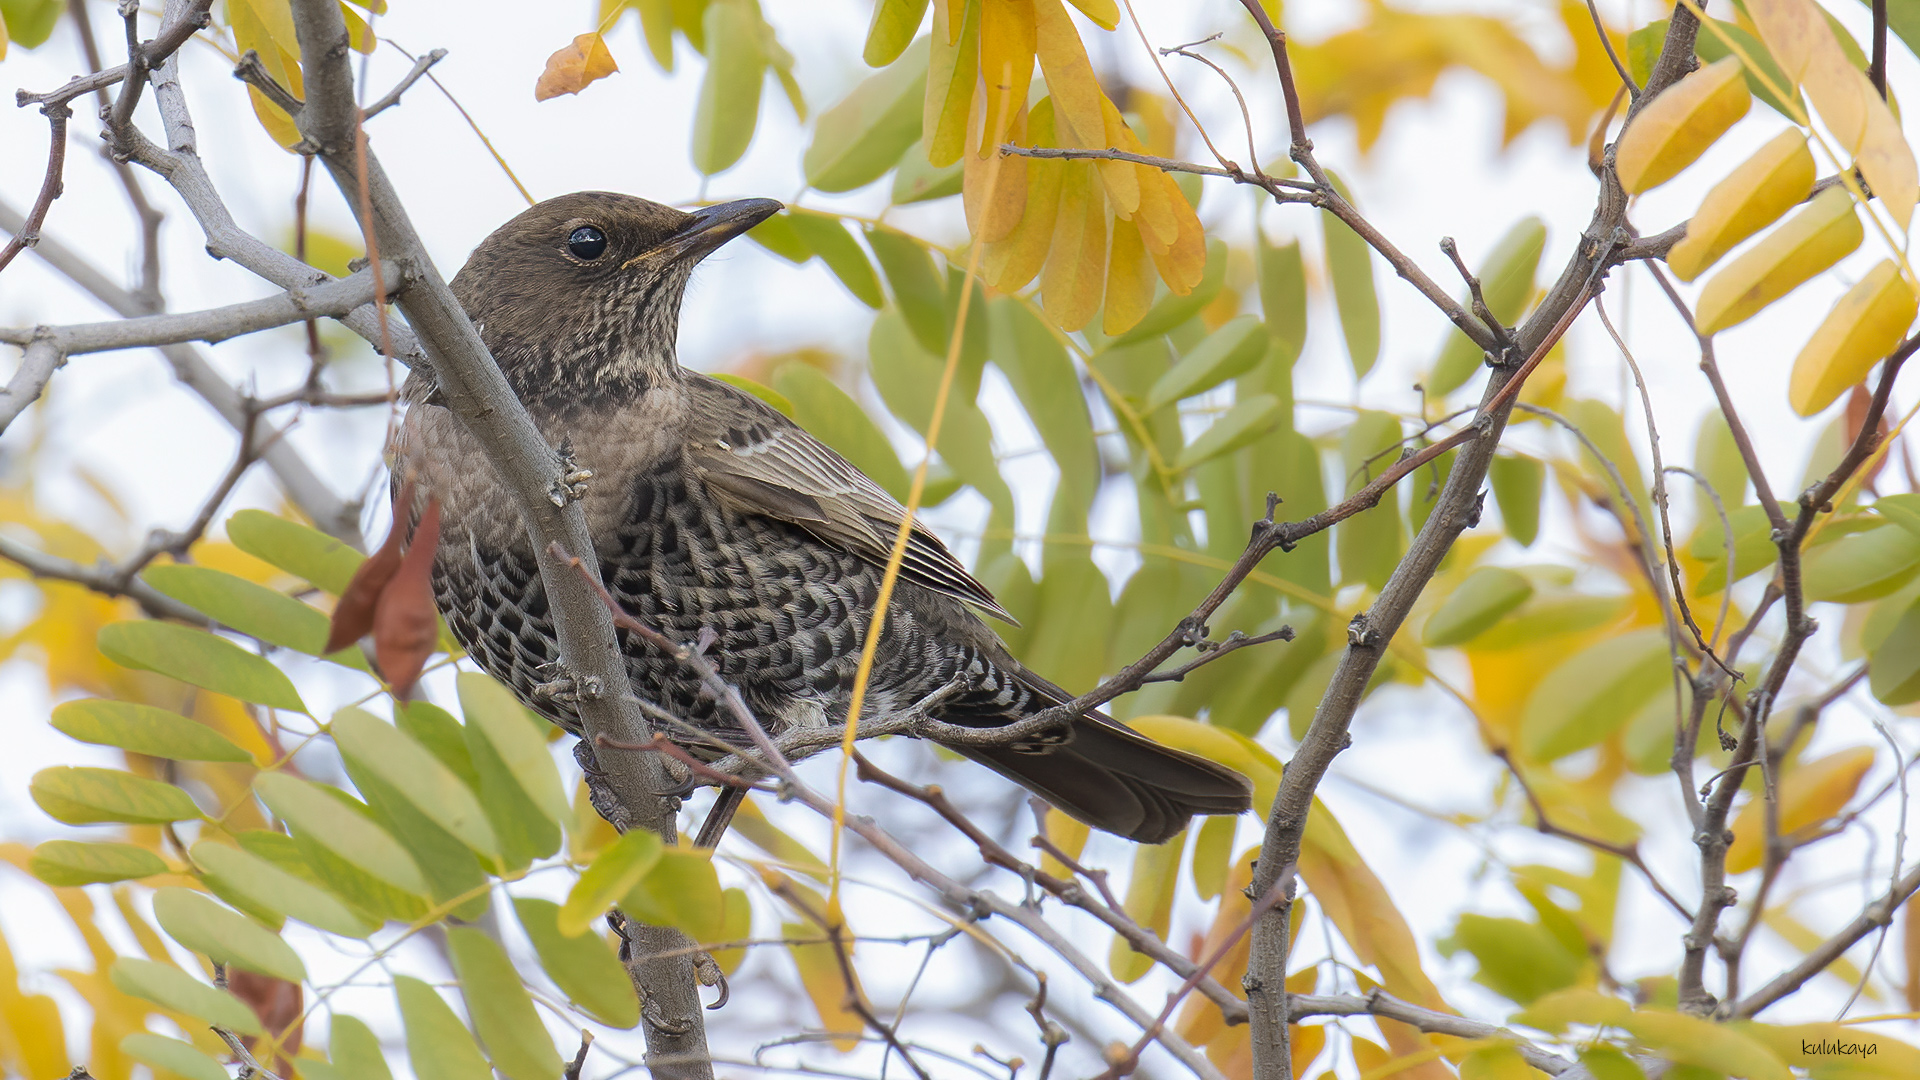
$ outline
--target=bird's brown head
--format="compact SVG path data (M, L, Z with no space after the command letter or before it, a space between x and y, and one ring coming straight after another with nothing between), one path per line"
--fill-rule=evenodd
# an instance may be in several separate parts
M678 371L675 348L680 304L692 270L705 256L782 208L772 199L752 199L706 207L689 213L627 194L584 191L540 202L503 225L479 244L451 285L522 401L583 404L600 395L642 393L653 381Z

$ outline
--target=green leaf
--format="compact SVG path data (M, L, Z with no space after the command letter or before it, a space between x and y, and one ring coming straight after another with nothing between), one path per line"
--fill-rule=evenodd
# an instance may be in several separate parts
M227 537L243 551L305 580L324 591L337 596L343 592L365 556L339 540L303 524L258 510L250 509L237 512L226 523Z
M467 741L466 731L460 721L444 709L423 700L397 705L394 711L395 726L426 748L470 787L478 790L480 782Z
M1912 579L1920 567L1920 537L1902 528L1886 525L1840 536L1831 542L1812 546L1803 554L1802 579L1806 600L1851 603L1887 596Z
M1747 470L1726 418L1717 410L1707 410L1696 435L1693 468L1711 484L1729 515L1741 509L1750 480ZM1710 523L1717 533L1719 516L1705 486L1683 477L1694 486L1696 517L1704 529Z
M846 288L861 302L874 309L882 307L884 300L872 265L849 229L837 217L796 209L789 214L793 231L809 249L816 253Z
M890 412L924 436L929 428L938 388L944 372L943 360L921 348L898 313L890 310L875 319L869 337L869 371ZM999 523L990 518L990 524L1012 525L1013 500L992 450L992 429L958 374L948 397L936 451L961 479L987 498Z
M187 1042L140 1030L124 1037L119 1044L120 1050L129 1057L160 1070L165 1070L188 1080L229 1080L229 1075L225 1067Z
M244 909L297 919L322 930L355 938L365 938L376 928L333 896L254 853L204 839L192 845L191 860L203 869L208 886L220 897Z
M1754 1080L1792 1080L1793 1072L1763 1044L1732 1027L1689 1015L1661 1010L1636 1010L1619 1024L1642 1044L1670 1061Z
M1771 524L1764 507L1754 505L1729 510L1728 523L1733 535L1733 556L1736 581L1770 567L1777 561L1778 549L1771 536ZM1726 537L1717 514L1700 518L1689 551L1691 555L1702 562L1699 579L1694 590L1701 596L1712 596L1726 585Z
M991 304L994 339L992 354L1044 443L1059 473L1046 526L1046 533L1086 536L1090 511L1102 478L1101 465L1081 376L1053 331L1026 306L1008 298ZM1042 552L1043 567L1053 558L1054 547L1050 546Z
M1497 455L1489 465L1489 479L1507 535L1523 547L1529 547L1537 539L1544 492L1545 467L1538 459L1522 455Z
M484 1045L494 1068L511 1080L552 1080L564 1066L512 963L500 946L480 931L469 927L452 927L447 930L448 948L476 1034Z
M890 441L859 404L819 369L800 361L791 361L776 369L772 376L775 387L793 403L793 418L805 429L882 486L890 494L904 503L911 482Z
M793 221L793 213L789 210L768 217L748 231L747 237L764 248L795 264L803 264L814 256L814 251L795 228Z
M883 227L867 227L865 235L893 294L894 301L921 348L931 355L944 358L950 345L945 292L929 253L921 243L899 230Z
M1443 946L1443 953L1463 948L1478 960L1479 970L1473 979L1499 994L1524 1005L1552 991L1572 985L1579 978L1584 960L1571 954L1549 931L1537 924L1509 918L1496 918L1470 913L1461 916L1448 947Z
M492 1080L493 1074L474 1039L446 1001L427 983L409 976L398 976L394 978L395 991L406 1032L409 1062L417 1080Z
M1179 865L1187 837L1184 831L1161 845L1136 845L1124 901L1125 911L1139 924L1164 938L1169 928ZM1124 937L1115 932L1109 950L1109 967L1116 978L1126 983L1136 982L1153 969L1154 960L1134 950Z
M417 897L425 897L430 891L417 865L402 846L370 819L356 812L342 812L340 801L319 785L278 772L262 772L255 777L254 786L262 801L277 815L293 826L297 834L307 837L357 869L386 884Z
M922 104L928 61L928 39L922 38L910 45L897 62L860 83L845 99L818 115L812 140L801 160L806 183L822 192L848 192L880 178L921 138Z
M1276 354L1268 361L1290 370L1303 349L1307 326L1307 293L1304 264L1297 240L1276 246L1266 242L1264 233L1258 233L1259 291L1265 324L1276 345Z
M200 811L186 792L171 784L141 777L125 771L86 767L53 766L36 772L30 784L30 796L48 815L61 822L74 825L110 822L156 824L200 818Z
M759 399L790 419L794 416L792 402L773 388L749 378L731 373L715 372L711 377L745 392Z
M328 633L328 617L315 608L276 591L216 569L190 565L167 565L150 567L142 576L154 589L197 610L224 627L271 644L317 656L322 654Z
M1765 45L1734 22L1714 19L1697 31L1695 54L1706 64L1734 54L1725 42L1729 39L1739 46L1746 81L1752 94L1780 114L1792 120L1792 110L1769 88L1793 86ZM1667 36L1669 20L1661 19L1632 32L1628 37L1627 60L1636 82L1644 86Z
M157 890L153 897L154 914L163 929L180 944L219 963L235 966L298 984L306 979L306 970L297 953L279 935L243 915L218 904L202 894L183 887L168 887Z
M1523 604L1533 594L1533 586L1523 575L1503 567L1487 566L1474 570L1427 621L1422 631L1422 643L1429 647L1443 647L1463 644L1489 628Z
M48 39L66 6L57 0L4 0L0 5L0 16L4 16L5 32L0 39L10 39L12 44L28 49L36 48Z
M923 20L928 0L877 0L863 51L863 59L871 67L882 67L894 63L907 48Z
M1240 315L1228 321L1201 341L1155 382L1149 391L1143 410L1150 413L1175 402L1197 395L1251 370L1265 358L1270 343L1259 319L1251 315Z
M171 964L123 956L114 960L109 970L110 981L121 991L244 1035L262 1035L258 1017L251 1008L229 993L203 983Z
M1215 421L1180 452L1173 464L1176 469L1188 469L1219 456L1233 452L1258 440L1290 420L1289 410L1278 398L1269 394L1253 394L1239 401Z
M1646 1080L1644 1072L1632 1058L1613 1046L1599 1044L1582 1049L1578 1059L1595 1080Z
M895 205L904 205L948 197L962 193L964 182L964 164L958 161L944 167L932 165L927 159L923 143L917 142L902 155L896 169L889 200Z
M1108 349L1124 346L1161 336L1197 315L1217 298L1226 280L1227 246L1222 240L1208 240L1207 259L1201 282L1184 297L1169 293L1160 297L1133 328L1108 343Z
M1920 700L1920 603L1909 605L1882 640L1869 653L1869 675L1871 690L1876 699L1889 706L1905 705Z
M1546 596L1536 595L1533 601L1512 616L1482 634L1475 644L1478 650L1499 650L1533 645L1545 638L1578 633L1618 621L1627 611L1627 599L1622 596L1590 596L1576 595Z
M305 713L305 705L285 674L265 659L215 635L193 628L147 620L113 623L101 628L97 636L98 649L108 658L125 667L154 671L188 684L256 704Z
M470 729L478 731L498 755L528 799L556 824L569 818L571 809L545 738L546 724L533 716L501 685L485 675L463 671L457 679L458 695Z
M348 708L336 714L329 728L343 757L384 780L423 815L477 853L496 859L500 854L499 843L477 798L466 784L427 749L400 730L359 709Z
M1916 538L1920 540L1920 494L1903 493L1879 497L1870 508L1882 515L1889 521L1906 530Z
M733 166L745 152L755 132L767 60L761 46L763 23L756 6L747 0L712 0L706 6L704 20L707 66L700 85L693 125L692 159L695 166L704 175L712 175Z
M514 907L521 924L535 948L544 969L574 1005L597 1020L615 1028L628 1029L639 1022L639 1003L632 983L611 947L599 934L588 932L571 937L559 931L560 906L549 901L531 898L515 898Z
M1401 556L1404 540L1400 511L1403 483L1385 491L1376 506L1351 516L1334 527L1342 584L1364 582L1376 591L1382 589ZM1398 461L1404 444L1399 418L1383 412L1362 411L1345 432L1341 444L1345 494L1351 496Z
M101 699L89 699L64 703L52 710L51 725L78 741L98 745L113 746L144 755L183 761L206 761L252 763L252 756L210 727L173 712L141 704Z
M595 921L634 888L662 857L663 847L659 837L644 829L635 829L626 833L600 853L579 876L559 912L557 925L560 933L571 937L586 934Z
M157 854L136 845L112 842L85 842L50 840L35 847L28 864L29 871L42 882L57 887L69 887L142 878L166 872L168 866Z
M1221 893L1229 879L1233 852L1232 848L1237 819L1225 816L1213 816L1206 819L1196 834L1191 857L1193 879L1197 893L1202 900L1209 900Z
M376 822L404 846L426 878L434 905L453 904L449 914L465 922L481 918L490 904L488 869L505 870L506 859L491 860L483 867L481 855L425 815L392 784L371 771L354 758L344 758L347 772Z
M325 1064L303 1059L299 1067L302 1077L308 1080L393 1080L379 1038L357 1017L335 1012L330 1020L328 1053L331 1061Z
M1323 211L1322 218L1328 274L1348 353L1356 379L1364 378L1378 358L1381 340L1379 303L1374 280L1371 250L1367 243L1330 212Z
M1478 270L1487 307L1498 321L1511 328L1525 312L1533 287L1546 236L1546 226L1538 217L1528 216L1512 227L1495 245ZM1457 328L1450 331L1426 384L1428 393L1443 397L1467 381L1483 362L1484 351Z
M1520 743L1527 757L1538 762L1552 761L1605 740L1643 704L1671 686L1673 674L1667 636L1661 627L1645 627L1605 639L1566 659L1536 685L1527 702L1519 726Z
M697 942L715 942L720 940L724 925L724 899L712 861L712 850L702 851L668 848L621 900L620 907L625 913L647 924L679 928Z

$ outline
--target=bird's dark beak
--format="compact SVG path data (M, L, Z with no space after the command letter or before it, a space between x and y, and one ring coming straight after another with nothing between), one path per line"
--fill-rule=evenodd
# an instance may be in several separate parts
M735 201L701 208L691 213L688 224L665 245L674 262L697 262L726 243L783 209L783 204L772 199L757 198Z

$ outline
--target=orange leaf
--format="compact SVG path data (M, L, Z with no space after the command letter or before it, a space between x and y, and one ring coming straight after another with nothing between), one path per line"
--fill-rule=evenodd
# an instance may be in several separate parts
M233 967L228 974L228 990L254 1010L269 1038L280 1036L275 1046L276 1073L283 1076L293 1073L288 1059L300 1050L303 1037L303 996L301 986L297 983ZM252 1051L261 1041L260 1037L242 1036L242 1042Z
M1055 160L1033 159L1027 162L1024 207L1019 222L1003 239L991 244L983 261L982 276L991 286L1003 292L1012 292L1026 286L1041 269L1052 245L1063 175L1069 163ZM1054 146L1054 125L1051 98L1041 100L1028 118L1028 136L1036 146ZM983 222L976 229L976 236L983 237Z
M440 531L439 501L431 498L397 571L386 589L382 590L374 617L375 654L381 670L398 698L405 699L418 679L427 659L437 645L437 629L430 575Z
M395 524L380 549L356 569L333 611L328 639L323 652L330 654L357 641L372 630L377 603L381 594L401 564L402 527L399 523L401 508L412 508L413 485L410 481L403 484L399 496L395 501Z
M1149 184L1157 184L1162 190L1176 227L1175 239L1163 248L1148 243L1147 248L1161 277L1175 295L1186 295L1202 280L1206 264L1206 240L1204 231L1192 207L1169 175L1153 170L1151 179L1142 173L1143 204L1146 200L1145 190Z
M963 204L969 228L976 242L992 243L1007 238L1022 220L1027 197L1029 158L1016 155L1000 155L996 153L982 156L963 154ZM1011 127L988 146L995 145L1001 139L1018 143L1025 138L1027 123L1026 110L1022 106L1013 118ZM976 136L988 110L982 103L988 92L977 85L973 117Z
M534 93L537 101L542 101L564 94L578 94L588 85L619 70L601 34L596 32L577 36L569 45L549 56L545 70L537 80Z

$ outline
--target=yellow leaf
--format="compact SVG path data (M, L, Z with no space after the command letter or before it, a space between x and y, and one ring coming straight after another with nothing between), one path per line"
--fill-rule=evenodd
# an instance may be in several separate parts
M1078 860L1090 835L1090 826L1058 811L1050 811L1046 816L1045 829L1048 840L1071 859ZM1042 869L1055 877L1070 881L1073 873L1062 862L1048 853L1042 860Z
M1149 175L1141 165L1142 204L1148 201L1147 190L1150 185L1157 185L1177 228L1174 240L1163 248L1149 242L1147 248L1163 281L1175 295L1186 296L1203 280L1207 262L1207 243L1204 230L1196 214L1170 175L1154 170Z
M923 142L930 164L944 168L958 161L965 148L970 108L974 98L978 67L979 8L962 0L937 0L934 24L937 28L943 24L942 9L951 13L951 33L933 35L923 109Z
M1035 30L1033 0L983 0L981 12L979 67L985 102L982 131L975 147L976 156L987 158L1010 135L1017 117L1025 109L1035 56Z
M1119 11L1115 0L1070 0L1074 5L1088 18L1103 29L1110 31L1116 29L1119 19Z
M1164 940L1169 929L1180 860L1186 847L1187 831L1183 831L1166 843L1136 846L1123 907L1136 923ZM1122 983L1132 983L1145 976L1154 966L1152 959L1134 950L1117 932L1110 945L1109 968Z
M1854 157L1856 165L1903 230L1907 227L1920 192L1920 179L1913 154L1889 108L1862 73L1849 62L1820 9L1809 0L1754 0L1746 9L1759 35L1789 80L1804 88L1836 142Z
M228 5L228 18L235 37L236 47L243 53L250 50L257 54L264 68L275 80L299 97L302 90L296 53L291 55L279 42L285 39L297 51L297 43L293 43L290 8L283 4L261 3L246 0ZM257 118L269 135L284 148L291 148L302 139L293 119L249 85L249 97ZM279 25L279 15L284 15L285 25Z
M1855 794L1875 755L1873 748L1861 746L1801 764L1779 781L1777 789L1779 834L1784 838L1800 840L1840 812ZM1735 838L1726 855L1726 868L1729 873L1741 873L1760 866L1764 854L1765 834L1765 801L1757 797L1744 806L1733 823Z
M1098 149L1106 146L1106 125L1102 106L1105 98L1081 41L1060 0L1032 0L1035 19L1036 51L1058 114L1059 137L1063 146Z
M548 59L545 69L536 82L534 93L537 102L565 94L578 94L588 85L619 70L606 45L603 35L596 32L579 35L567 46L553 53Z
M1139 175L1140 166L1136 163L1105 160L1098 162L1100 174L1115 216L1122 219L1129 219L1140 205L1142 182ZM1104 136L1101 145L1115 147L1136 153L1142 152L1141 144L1115 106L1102 94L1099 100L1102 111Z
M1681 280L1690 282L1738 243L1774 222L1808 196L1815 181L1815 165L1804 134L1798 128L1790 128L1763 146L1710 191L1687 226L1686 236L1670 251L1667 262Z
M1618 1025L1634 1035L1639 1042L1677 1063L1695 1065L1720 1073L1744 1077L1748 1080L1792 1080L1792 1073L1767 1046L1734 1028L1692 1016L1663 1010L1637 1010L1620 1020Z
M1628 192L1638 193L1663 184L1694 161L1738 120L1745 115L1752 101L1738 57L1729 56L1689 75L1665 90L1631 120L1615 147L1615 165L1621 183Z
M1102 323L1105 335L1116 336L1130 329L1139 322L1151 305L1154 294L1153 266L1146 253L1140 229L1125 223L1115 222L1113 227Z
M1017 155L1000 155L996 153L983 156L963 155L963 204L969 228L976 242L991 243L1006 239L1022 220L1028 193L1028 175L1031 159ZM1007 141L1022 142L1026 136L1027 119L1024 105L1015 116L1011 128L1003 135ZM985 120L986 109L980 104L987 91L977 87L973 122L976 128Z
M1827 189L1748 251L1719 271L1704 287L1695 316L1700 333L1710 334L1745 321L1801 284L1830 267L1857 248L1865 236L1850 194L1841 186Z
M1871 370L1899 344L1920 308L1920 300L1893 260L1884 260L1842 297L1795 360L1789 391L1790 404L1800 416L1810 417L1827 408L1843 391L1863 381Z
M1100 302L1108 243L1107 226L1109 221L1101 193L1095 184L1090 163L1066 161L1052 242L1042 277L1042 303L1048 315L1063 329L1078 330L1088 322Z

